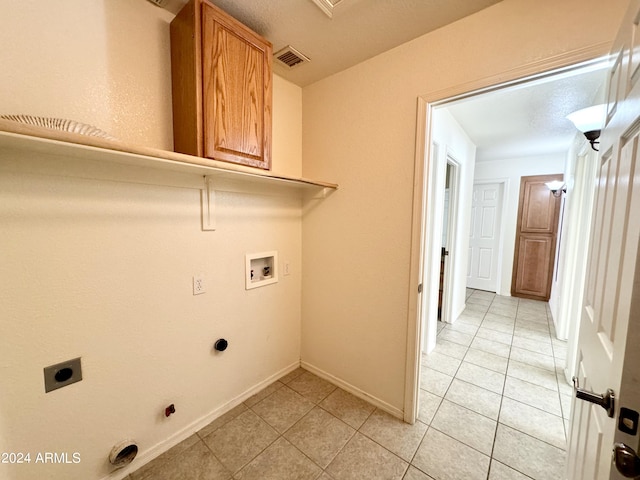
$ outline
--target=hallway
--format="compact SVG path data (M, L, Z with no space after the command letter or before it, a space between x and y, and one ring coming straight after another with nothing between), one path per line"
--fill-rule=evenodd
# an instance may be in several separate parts
M423 464L422 470L435 478L485 478L490 465L489 479L532 479L541 480L562 478L572 389L565 381L562 371L566 354L566 342L556 340L548 305L544 302L499 296L489 292L467 290L466 310L454 324L440 324L436 349L429 355L423 355L422 366L420 420L430 425L425 440L431 435L436 449L430 454L435 458L458 458L457 462Z
M556 480L563 477L566 432L572 390L555 371L563 362L566 346L554 338L547 304L469 290L466 310L454 325L440 324L436 350L429 355L423 355L419 419L414 425L409 425L303 369L299 368L272 384L146 465L129 475L126 480L448 480Z

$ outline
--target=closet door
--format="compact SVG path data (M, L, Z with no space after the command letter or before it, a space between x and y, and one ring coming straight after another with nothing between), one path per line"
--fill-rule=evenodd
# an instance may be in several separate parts
M559 213L561 198L554 196L545 183L555 180L562 180L562 174L550 175L522 177L521 182L515 249L514 267L512 282L511 294L515 296L547 301L550 295L557 235Z

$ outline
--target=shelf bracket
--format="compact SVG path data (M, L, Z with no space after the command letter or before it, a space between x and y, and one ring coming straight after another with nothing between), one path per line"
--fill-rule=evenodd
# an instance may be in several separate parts
M202 229L204 231L212 231L216 230L215 193L213 178L212 176L204 176L204 185L201 191L201 207Z

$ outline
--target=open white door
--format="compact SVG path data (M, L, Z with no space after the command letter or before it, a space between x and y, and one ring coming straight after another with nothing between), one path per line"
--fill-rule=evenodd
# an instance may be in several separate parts
M640 233L640 166L638 160L640 121L640 84L637 80L640 57L638 22L640 11L640 0L632 0L615 44L607 101L608 123L601 136L599 165L584 302L580 322L576 376L581 390L595 393L593 400L611 389L616 399L609 413L599 405L575 398L572 413L568 463L568 479L573 480L582 479L599 480L623 478L614 466L611 453L615 442L625 442L632 450L638 451L637 419L631 411L639 411L640 366L637 341L640 331L640 258L638 250ZM621 406L628 410L621 417ZM629 50L635 40L637 48Z
M460 164L448 154L447 157L444 208L442 244L442 258L444 262L444 275L442 281L443 294L442 295L442 309L440 319L446 323L453 323L457 317L453 310L454 306L453 299L456 286L455 280L456 262L459 255L458 240L458 203L460 188Z

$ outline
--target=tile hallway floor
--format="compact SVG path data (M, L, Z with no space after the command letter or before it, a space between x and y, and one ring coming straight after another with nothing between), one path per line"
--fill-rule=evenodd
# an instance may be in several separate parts
M564 461L566 410L570 403L571 389L556 377L556 362L562 363L565 346L553 338L546 303L496 296L487 292L469 291L466 310L454 325L439 325L438 345L432 354L423 357L419 422L408 425L303 369L298 369L271 385L156 459L131 474L127 480L377 480L467 480L560 479Z

